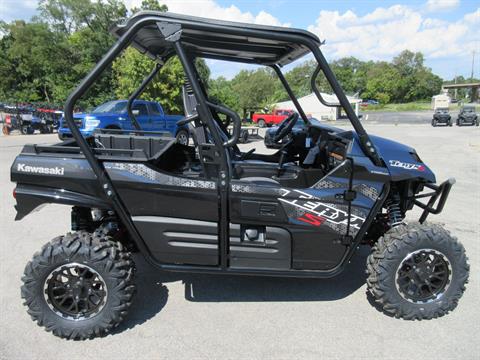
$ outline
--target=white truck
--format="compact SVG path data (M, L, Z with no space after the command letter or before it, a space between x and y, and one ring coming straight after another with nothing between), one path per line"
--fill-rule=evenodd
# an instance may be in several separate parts
M443 94L439 94L432 97L431 106L432 110L436 110L439 108L448 109L449 107L450 101L450 97L447 95Z

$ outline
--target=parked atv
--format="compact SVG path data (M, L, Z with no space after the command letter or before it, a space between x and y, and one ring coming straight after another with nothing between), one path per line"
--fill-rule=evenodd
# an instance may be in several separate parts
M5 135L9 135L13 130L18 130L24 135L33 134L36 128L40 122L40 119L32 114L32 110L28 108L17 106L9 106L4 109L6 114L3 126L2 131Z
M455 179L449 179L438 185L433 173L412 148L393 141L370 135L364 129L320 50L321 41L314 35L303 30L220 21L166 13L148 11L138 13L112 31L119 39L69 97L65 106L65 118L74 138L52 146L26 145L11 167L11 180L16 183L16 220L20 220L45 202L71 206L72 232L54 239L42 247L25 268L21 293L32 319L58 336L73 339L90 338L108 333L126 317L135 292L133 252L139 252L158 270L223 274L327 278L343 272L361 243L373 247L367 262L367 290L386 313L406 319L433 319L455 309L465 289L470 269L463 246L442 226L425 222L428 216L442 211ZM130 43L157 61L160 67L176 54L187 77L183 90L185 117L177 122L179 126L188 125L194 138L193 145L179 145L172 136L154 136L147 131L98 131L85 139L75 124L73 113L76 103ZM197 57L269 66L276 73L296 108L277 128L273 140L278 143L290 137L278 152L268 155L240 151L237 145L241 132L241 119L231 108L212 102L196 68ZM316 79L320 71L324 74L354 129L343 130L310 120L298 102L280 68L308 54L318 63L311 80L312 90L323 103ZM423 210L418 221L405 221L406 213L415 206ZM298 133L292 131L299 120L304 122L306 130ZM233 129L230 137L223 118L232 119Z
M476 113L475 105L463 105L461 109L456 122L457 126L473 125L478 126L480 121Z
M12 131L19 130L24 135L32 134L37 130L43 134L51 133L58 128L58 121L62 114L62 111L44 108L38 108L30 104L26 105L5 106L4 110L6 113L3 129L2 130L5 135L9 135Z
M434 113L432 121L432 126L435 127L440 124L443 124L447 126L452 126L452 120L448 108L437 108Z
M63 111L52 109L54 108L37 108L34 114L40 119L40 125L38 129L42 134L51 133L59 129L60 120L63 115Z

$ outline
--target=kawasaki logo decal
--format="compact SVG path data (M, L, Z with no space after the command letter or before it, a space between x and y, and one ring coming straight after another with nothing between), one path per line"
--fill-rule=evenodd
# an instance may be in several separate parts
M47 167L33 166L29 166L23 163L18 163L17 166L17 171L25 172L30 173L37 174L54 175L58 175L63 176L64 174L64 167Z
M398 160L389 160L390 165L394 167L398 167L403 168L407 170L412 170L425 171L425 166L418 164L408 163L402 162Z

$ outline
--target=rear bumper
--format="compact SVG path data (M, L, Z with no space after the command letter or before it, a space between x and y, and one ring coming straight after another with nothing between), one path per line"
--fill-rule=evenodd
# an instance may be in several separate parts
M451 121L451 117L450 116L448 117L436 117L432 119L434 120L438 123L447 123Z
M462 121L463 124L476 124L477 118L475 117L476 118L471 117L473 118L458 118L457 121L458 123L458 121Z

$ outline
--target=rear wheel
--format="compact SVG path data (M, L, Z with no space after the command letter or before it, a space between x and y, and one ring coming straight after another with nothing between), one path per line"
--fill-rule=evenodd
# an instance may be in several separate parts
M182 145L188 145L189 141L189 135L187 131L185 130L181 130L177 133L176 137L177 143L178 143Z
M264 119L259 119L258 121L258 125L260 128L264 128L266 125L266 123Z
M247 130L243 130L240 136L240 140L239 138L240 143L246 143L248 142L249 134Z
M399 318L410 320L417 319L430 319L442 316L455 308L465 289L469 274L469 267L463 246L447 231L438 225L416 224L400 225L392 229L379 239L368 259L367 266L367 285L377 304L387 313Z
M33 320L57 336L70 339L84 339L104 335L119 324L127 314L134 291L133 278L134 266L129 254L120 244L112 242L109 237L102 237L84 232L78 232L56 238L42 248L26 266L22 280L21 294Z

